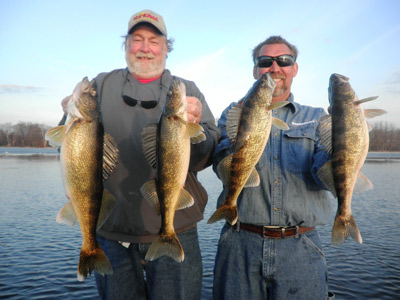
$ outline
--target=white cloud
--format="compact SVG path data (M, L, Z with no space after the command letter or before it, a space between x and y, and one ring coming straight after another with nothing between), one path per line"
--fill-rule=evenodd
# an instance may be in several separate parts
M42 88L33 86L24 86L12 84L0 84L0 94L5 94L24 93L35 93L41 90L42 90Z

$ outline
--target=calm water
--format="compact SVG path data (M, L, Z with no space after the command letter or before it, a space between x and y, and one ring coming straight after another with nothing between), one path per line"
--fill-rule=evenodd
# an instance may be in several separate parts
M97 293L93 277L79 283L76 278L76 271L81 241L79 228L56 223L55 218L59 210L66 202L60 175L59 162L55 151L51 149L0 149L0 299L97 299ZM400 159L382 159L381 154L374 154L375 159L367 162L362 170L374 184L374 189L353 197L353 212L364 241L361 246L350 240L338 247L330 246L331 223L319 229L323 243L329 270L330 290L336 294L336 299L400 299L400 236L398 232L400 225L400 203L399 199ZM215 210L215 202L221 186L210 167L198 175L208 192L210 200L205 212L205 220L199 223L200 244L203 256L204 274L202 299L211 299L212 277L213 265L218 238L222 222L207 226L206 221ZM14 155L23 152L22 156ZM4 156L6 150L9 154Z

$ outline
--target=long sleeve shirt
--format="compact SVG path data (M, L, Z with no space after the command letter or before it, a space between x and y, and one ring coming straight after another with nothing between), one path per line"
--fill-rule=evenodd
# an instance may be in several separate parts
M323 187L316 174L317 170L328 160L329 156L320 144L317 130L320 118L327 113L321 108L317 108L301 105L293 101L292 93L288 100L289 104L272 112L272 116L282 120L289 126L290 130L284 131L272 126L269 139L260 159L255 168L260 176L260 186L244 188L238 198L238 207L239 221L258 225L289 226L299 225L308 227L325 224L331 219L333 211L331 195ZM222 114L218 124L221 134L221 139L214 153L214 163L213 168L216 173L218 163L226 156L232 152L231 148L232 144L227 136L226 127L227 116L229 109L238 103L232 103ZM226 188L224 188L218 200L217 207L225 200Z

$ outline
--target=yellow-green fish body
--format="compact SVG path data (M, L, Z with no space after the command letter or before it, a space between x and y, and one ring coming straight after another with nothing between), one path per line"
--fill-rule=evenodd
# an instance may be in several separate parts
M168 92L167 99L160 119L158 124L152 124L145 128L142 135L143 147L145 155L151 165L156 168L156 177L143 185L141 192L150 205L154 207L161 216L161 227L159 233L146 254L146 260L154 260L161 256L166 255L171 257L178 262L184 261L184 252L175 232L174 225L175 210L192 206L194 202L192 197L184 188L189 166L190 156L190 144L203 141L205 138L202 127L198 124L188 122L186 108L187 104L186 99L186 92L185 85L178 80L174 80Z
M260 182L259 176L255 168L261 156L268 141L272 124L282 129L288 129L287 125L279 119L273 118L271 113L272 109L286 105L288 102L279 102L271 105L273 92L276 84L268 73L264 73L254 84L244 99L241 105L235 106L229 111L226 124L227 128L227 133L233 144L232 154L224 158L218 166L218 173L225 186L227 187L227 192L225 201L210 218L208 223L213 223L219 220L224 219L233 226L238 220L237 206L237 199L244 187L251 187L258 186Z
M94 270L101 274L112 274L112 268L105 254L96 240L96 230L99 224L99 217L102 209L103 218L100 222L104 221L111 209L115 200L109 192L103 189L103 157L104 145L112 138L108 136L104 137L104 132L99 120L99 115L97 110L96 95L93 80L90 84L86 76L77 86L68 105L68 117L65 125L50 129L46 136L54 144L61 145L60 152L60 157L62 176L68 202L56 217L58 222L74 225L77 219L79 223L82 235L82 244L78 269L78 278L81 282ZM118 151L114 148L113 159L118 160ZM115 167L116 162L112 162L111 169Z
M319 176L328 188L338 200L338 207L332 231L332 244L337 245L342 244L349 234L357 243L362 243L362 239L354 219L351 209L351 202L353 193L356 188L358 192L370 189L372 185L369 181L361 172L362 167L365 161L368 152L369 144L369 127L365 117L373 117L384 113L384 111L378 110L370 110L364 111L360 104L367 101L373 100L374 98L359 100L351 86L347 77L337 74L332 74L330 78L329 93L329 98L331 111L331 115L322 119L320 127L322 143L331 155L331 161L326 164L319 172ZM333 177L328 180L324 178L331 177ZM358 181L358 189L356 184Z

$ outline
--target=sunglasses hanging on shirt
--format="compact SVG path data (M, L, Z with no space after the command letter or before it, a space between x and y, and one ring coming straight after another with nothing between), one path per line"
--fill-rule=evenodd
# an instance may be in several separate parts
M128 80L128 73L127 76L124 82L122 92L121 98L122 96L124 103L131 107L134 107L139 103L140 106L145 109L151 109L157 106L158 102L158 100L138 100L129 96L125 94L125 87L126 83ZM160 91L162 87L161 81L160 82Z
M280 56L275 57L267 56L261 56L256 59L256 66L260 68L267 68L271 67L274 61L278 64L279 67L283 67L292 66L295 62L295 58L291 55L282 55Z
M126 95L122 95L122 97L124 101L128 106L132 107L136 106L138 103L145 109L149 109L153 108L157 106L158 102L157 100L149 100L143 101L132 98Z

